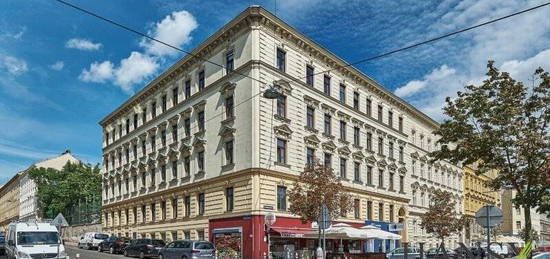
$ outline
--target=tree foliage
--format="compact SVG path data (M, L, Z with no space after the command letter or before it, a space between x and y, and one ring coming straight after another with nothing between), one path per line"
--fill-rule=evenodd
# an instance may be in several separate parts
M471 164L478 163L479 173L485 173L491 170L498 170L498 175L489 185L496 190L503 188L512 188L518 193L513 200L515 205L523 207L525 212L526 231L531 233L530 209L535 207L546 208L542 202L548 199L550 188L550 136L549 132L550 116L550 76L540 68L534 73L532 86L528 87L512 78L508 73L499 71L490 60L488 64L487 77L480 86L472 85L465 86L465 92L458 92L458 97L454 99L447 97L444 112L448 117L435 133L441 137L438 141L441 145L441 149L432 153L435 160L446 159L456 163Z
M54 218L59 212L64 212L70 207L83 200L89 200L98 199L101 195L101 175L98 166L92 166L82 163L72 163L68 162L62 170L58 170L50 168L34 168L30 169L29 174L30 178L34 180L37 186L37 192L39 213L42 217L49 218Z
M306 168L300 175L299 180L294 183L292 189L289 190L289 199L291 202L289 210L292 213L300 216L303 222L310 221L317 221L319 217L322 205L326 204L332 218L336 218L345 212L349 211L352 206L351 201L351 197L345 190L340 180L333 172L332 168L326 168L316 160L311 167Z
M439 190L435 190L432 195L430 204L427 212L421 216L421 227L426 230L426 232L435 235L443 243L445 238L453 234L460 232L468 223L467 218L458 213L456 209L456 202L452 199L452 195L450 192Z

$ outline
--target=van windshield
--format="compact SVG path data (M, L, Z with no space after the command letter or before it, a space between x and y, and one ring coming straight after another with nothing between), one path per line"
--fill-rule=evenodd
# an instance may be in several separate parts
M95 234L94 238L97 239L101 239L103 240L108 238L110 236L106 234Z
M56 232L18 232L17 235L17 244L20 245L37 245L54 244L58 244L59 240L58 233Z

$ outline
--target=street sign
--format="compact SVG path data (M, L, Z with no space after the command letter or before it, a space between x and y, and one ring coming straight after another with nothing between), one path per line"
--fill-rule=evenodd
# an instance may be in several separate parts
M69 226L68 222L66 220L62 214L63 213L59 213L52 221L51 224L57 226L64 227Z
M497 226L503 223L503 215L501 209L494 205L486 205L481 208L476 212L475 216L476 222L480 225L485 228L489 227L489 228Z
M265 215L264 218L265 223L268 227L273 225L276 221L276 215L272 213L269 213Z
M327 229L331 226L332 222L332 219L330 215L329 210L327 206L323 204L322 208L321 206L321 211L320 216L318 221L318 225L320 229Z

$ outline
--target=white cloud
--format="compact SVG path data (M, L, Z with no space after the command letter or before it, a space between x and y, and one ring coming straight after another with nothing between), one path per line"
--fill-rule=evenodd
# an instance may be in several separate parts
M192 14L186 11L178 11L166 16L163 20L154 24L152 29L148 31L148 35L156 39L174 46L180 47L183 45L188 43L191 39L190 33L198 27L197 21ZM145 39L140 42L140 45L145 49L146 53L157 56L171 55L175 55L179 53L178 51L174 49L157 42Z
M95 43L86 39L75 38L68 40L65 45L65 47L70 48L82 50L89 51L99 50L102 46L102 44L100 43Z
M426 85L435 83L441 80L443 80L450 76L455 74L457 70L450 68L446 65L443 65L439 68L434 70L430 73L425 76L423 80L415 80L411 81L404 86L399 88L395 90L395 94L401 97L407 97L413 95L426 87Z
M114 72L113 63L109 61L105 61L101 63L95 62L91 64L89 69L84 69L79 76L79 79L85 82L103 83L113 78Z
M0 54L0 69L4 69L8 72L13 75L19 75L27 71L28 69L26 61L22 59L11 56L5 55Z
M504 62L499 68L501 71L505 71L509 73L512 77L523 82L527 82L532 79L531 77L537 68L541 67L545 69L545 71L550 71L550 48L540 52L534 56L530 58L523 60L512 60Z
M64 68L64 62L62 61L56 61L56 62L50 65L49 68L53 70L60 71Z

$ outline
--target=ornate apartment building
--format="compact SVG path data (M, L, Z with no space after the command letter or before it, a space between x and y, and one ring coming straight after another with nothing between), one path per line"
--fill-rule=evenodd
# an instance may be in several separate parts
M313 241L294 241L312 227L287 212L289 204L286 193L308 162L317 158L340 175L346 188L354 198L354 209L336 220L354 225L403 223L406 229L401 232L404 239L413 242L436 242L419 229L419 217L428 206L430 192L437 188L451 191L460 203L462 199L462 170L448 163L430 163L426 154L435 148L435 137L430 133L438 127L437 123L372 80L261 7L249 7L200 45L189 55L178 62L99 122L104 129L103 150L103 224L106 232L133 237L154 237L168 240L185 238L214 240L218 237L230 235L241 240L243 258L260 258L267 252L266 233L263 215L274 212L278 218L270 233L274 238L272 251L277 250L277 244L292 244L296 247L314 247ZM282 94L275 100L264 98L263 93L272 85Z
M10 222L18 219L20 205L19 200L20 190L19 186L21 175L20 173L17 173L6 183L0 187L0 232L5 232Z
M501 208L500 191L494 191L486 185L488 182L496 177L496 172L494 171L485 174L477 175L475 165L470 166L464 166L464 214L469 217L468 225L465 230L465 241L467 245L479 242L483 242L486 238L486 230L475 222L475 213L483 206L491 204Z

